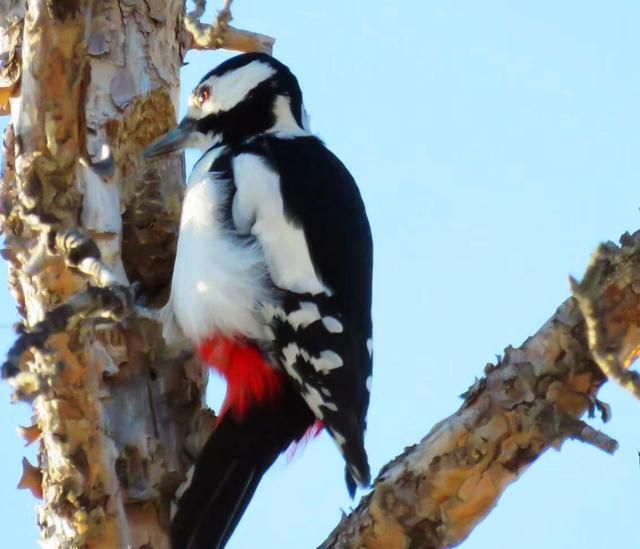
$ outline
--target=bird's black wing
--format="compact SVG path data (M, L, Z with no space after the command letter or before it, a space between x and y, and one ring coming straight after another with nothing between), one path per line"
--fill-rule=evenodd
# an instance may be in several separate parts
M369 484L370 476L363 439L365 429L372 369L372 334L371 311L372 276L372 237L363 202L354 180L343 164L317 138L310 136L287 138L270 135L255 139L234 152L233 177L237 190L233 206L235 219L253 233L263 248L271 277L281 296L279 306L264 309L273 332L272 348L276 358L293 381L317 418L322 421L340 448L347 463L347 482L351 492L355 489L354 480L363 485Z

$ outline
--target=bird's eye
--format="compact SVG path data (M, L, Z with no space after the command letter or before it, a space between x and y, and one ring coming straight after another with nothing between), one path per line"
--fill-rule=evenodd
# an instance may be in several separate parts
M200 106L202 105L210 98L211 92L210 88L208 86L204 86L200 88L199 88L196 93L196 97L197 101Z

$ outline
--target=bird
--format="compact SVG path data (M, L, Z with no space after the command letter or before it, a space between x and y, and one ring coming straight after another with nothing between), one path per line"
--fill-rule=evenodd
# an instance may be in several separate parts
M372 286L373 246L371 230L361 193L348 169L311 130L298 80L286 65L265 53L242 53L221 63L202 78L189 97L186 114L176 127L150 145L143 154L149 159L191 147L203 152L186 181L170 295L159 316L166 341L187 338L201 361L223 376L227 391L213 431L197 458L188 482L180 490L169 530L173 549L220 549L226 545L267 470L286 449L324 428L344 457L347 489L352 498L357 487L369 487L371 476L364 440L372 377Z

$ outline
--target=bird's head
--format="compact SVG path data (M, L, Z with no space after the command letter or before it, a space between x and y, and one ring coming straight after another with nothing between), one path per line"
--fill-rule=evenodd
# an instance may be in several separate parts
M144 153L147 158L157 156L184 148L194 148L205 150L219 143L233 144L266 131L281 131L299 133L307 131L306 113L302 101L302 94L296 78L285 65L265 53L247 53L232 58L224 62L204 76L193 91L188 101L187 113L178 126L150 145Z

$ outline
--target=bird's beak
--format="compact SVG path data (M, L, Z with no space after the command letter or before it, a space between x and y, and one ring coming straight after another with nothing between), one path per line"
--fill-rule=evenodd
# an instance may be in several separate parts
M177 127L155 141L144 150L143 155L147 159L152 158L188 147L194 128L194 124L192 120L187 119L183 119Z

